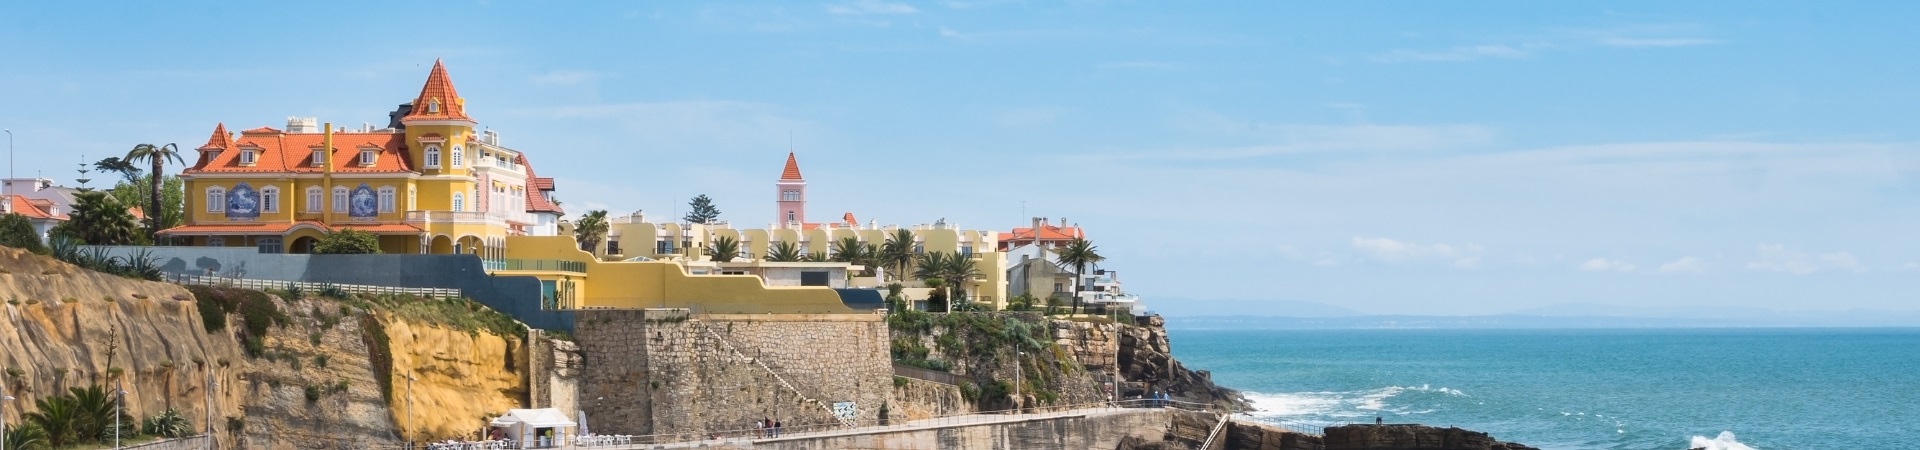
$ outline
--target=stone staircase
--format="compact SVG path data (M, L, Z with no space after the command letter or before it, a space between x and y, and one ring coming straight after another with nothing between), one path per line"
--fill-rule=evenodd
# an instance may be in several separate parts
M773 377L781 386L806 402L820 407L827 415L836 419L845 427L853 427L857 425L854 420L842 418L833 411L831 407L821 402L816 398L808 396L778 372L773 369L758 358L748 356L737 348L728 340L704 322L698 320L694 320L706 334L719 343L729 352L743 360L751 362Z

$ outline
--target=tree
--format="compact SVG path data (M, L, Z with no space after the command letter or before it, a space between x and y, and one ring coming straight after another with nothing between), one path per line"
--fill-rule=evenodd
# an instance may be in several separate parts
M68 395L52 395L36 400L36 411L22 415L25 420L43 431L49 447L56 448L63 447L77 443L76 427L81 420L81 413L73 398Z
M769 250L766 256L766 260L770 262L800 262L806 257L801 251L797 244L787 241L782 241L774 244Z
M729 236L721 236L714 239L711 246L706 250L706 254L710 257L712 261L722 263L730 262L737 257L740 251L739 241Z
M119 157L109 157L94 163L94 167L102 172L119 174L125 182L131 183L142 178L143 171L135 165L133 161L129 160L125 160Z
M169 160L180 164L184 163L175 144L170 143L162 146L155 146L151 144L138 144L122 158L129 163L147 162L152 166L149 174L150 180L150 200L146 209L149 223L149 238L157 238L157 233L160 229L163 209L161 205L162 199L161 189L164 163Z
M1105 258L1097 253L1097 247L1084 238L1076 238L1057 250L1059 264L1064 268L1073 268L1076 274L1073 304L1074 314L1079 314L1081 299L1080 293L1084 290L1083 281L1085 270L1089 265L1097 266Z
M713 204L711 200L708 196L702 194L695 197L689 202L690 210L684 217L685 222L700 224L710 224L720 216L721 212Z
M913 275L931 287L949 286L958 291L956 298L966 297L965 286L973 278L981 275L974 260L966 255L944 252L931 252L918 259Z
M53 234L68 236L88 245L128 245L137 242L137 226L127 207L103 192L97 191L77 192L69 220L55 227Z
M162 201L160 213L161 229L163 230L184 224L184 181L176 176L165 176L162 183ZM106 191L123 205L138 205L143 203L151 189L151 181L146 178L135 178L129 181L122 181ZM153 211L142 211L151 218Z
M38 426L31 423L25 424L9 424L4 437L0 439L4 439L6 449L23 450L43 450L48 449L50 444L47 433Z
M47 247L43 244L40 234L34 230L29 218L17 213L0 214L0 246L4 246L25 249L40 254L47 254Z
M908 266L915 262L915 238L911 230L903 229L896 229L893 234L889 235L877 253L875 261L893 270L895 280L906 280Z
M375 254L380 253L379 237L371 233L348 228L337 232L327 233L317 240L312 249L312 254Z
M854 237L844 237L832 243L833 261L842 262L864 266L861 276L872 276L877 260L877 251L873 246L861 241Z
M584 214L574 225L575 238L581 249L590 252L594 252L608 231L610 225L607 218L607 212L603 210L591 210Z

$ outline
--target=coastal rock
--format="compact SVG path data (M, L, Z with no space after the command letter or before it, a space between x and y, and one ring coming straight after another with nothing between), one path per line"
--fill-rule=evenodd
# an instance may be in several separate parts
M1462 429L1457 427L1441 428L1414 424L1358 425L1329 426L1325 430L1325 450L1539 450L1525 445L1499 442L1486 433Z

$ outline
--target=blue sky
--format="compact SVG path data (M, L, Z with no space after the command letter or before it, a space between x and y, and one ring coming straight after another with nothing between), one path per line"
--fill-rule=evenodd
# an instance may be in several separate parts
M70 182L76 162L114 155L143 142L199 145L217 121L236 129L284 125L286 116L316 116L339 125L382 124L388 109L414 96L434 59L443 57L474 118L529 154L541 175L556 177L565 206L672 216L692 195L708 193L734 223L759 225L772 219L772 187L790 142L810 183L810 214L914 225L944 218L969 228L1007 229L1039 214L1084 225L1130 288L1170 315L1208 305L1284 315L1272 300L1315 301L1371 313L1495 314L1576 302L1634 308L1694 306L1791 310L1920 309L1920 212L1920 84L1918 5L1906 3L1432 2L1169 4L1161 2L879 2L769 3L491 2L220 5L181 1L107 8L41 2L0 5L0 126L15 131L18 171Z

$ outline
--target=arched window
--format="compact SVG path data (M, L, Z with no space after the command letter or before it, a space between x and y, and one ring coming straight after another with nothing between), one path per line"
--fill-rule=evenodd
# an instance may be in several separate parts
M206 189L206 211L214 213L224 212L226 203L225 196L226 192L225 189L219 186L214 186Z
M438 100L434 99L435 100L430 100L427 106L427 113L439 113L440 108L440 104Z
M452 197L452 205L451 210L456 212L465 210L463 208L464 204L464 193L454 193Z
M306 189L306 204L305 210L310 213L317 213L322 211L323 189L317 186L313 186Z
M349 190L345 187L337 186L333 189L332 196L332 211L338 213L344 213L348 211L349 197Z
M378 191L378 207L380 212L385 213L390 213L395 211L396 190L393 186L381 186Z
M456 145L452 147L450 155L450 164L452 168L458 168L462 166L463 160L463 151L461 146Z
M279 189L273 186L268 186L259 189L262 205L262 212L266 212L271 213L279 211L280 202Z
M430 145L426 147L425 152L426 167L436 169L440 167L440 148L436 145Z

